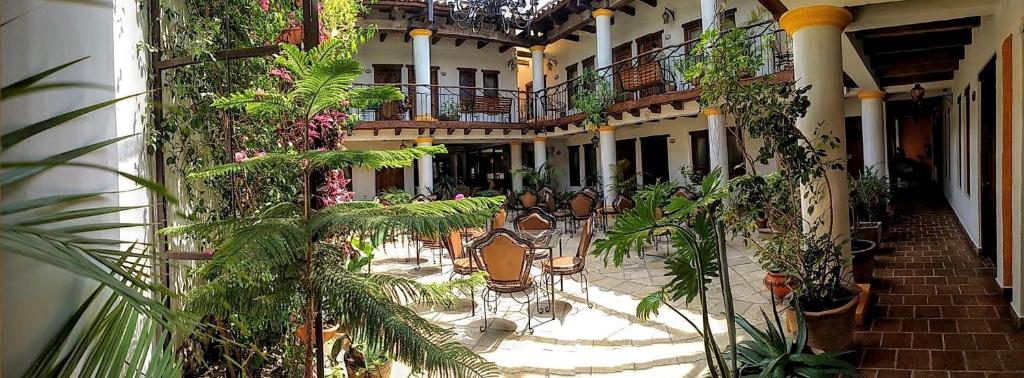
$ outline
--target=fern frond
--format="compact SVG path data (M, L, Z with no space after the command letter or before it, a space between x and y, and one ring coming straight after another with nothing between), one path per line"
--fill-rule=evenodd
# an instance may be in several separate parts
M324 110L338 107L343 100L347 100L353 82L361 73L361 66L357 61L350 59L339 59L314 66L305 77L296 80L291 95L307 107L303 113L307 119Z
M352 88L349 93L349 99L352 107L360 109L375 107L382 103L387 101L402 100L405 98L404 93L397 88L390 86L372 86L364 87Z
M362 201L335 205L324 209L313 215L310 221L310 226L313 231L326 233L331 230L360 234L384 230L392 232L405 233L434 237L446 235L453 230L484 226L490 217L504 201L504 196L468 198L460 201L442 201L415 203L384 206L375 203Z
M275 91L265 91L261 89L247 89L247 90L233 93L223 97L219 97L213 101L213 106L217 108L226 109L241 109L254 116L271 116L294 112L293 103L286 95Z
M188 179L208 179L243 171L263 171L275 169L290 170L298 170L303 161L312 169L334 169L348 167L362 167L370 169L409 167L417 159L430 155L445 154L447 151L443 145L413 147L397 150L358 150L336 151L320 151L273 153L239 162L214 166L202 171L189 174Z
M499 374L494 364L478 356L454 339L454 332L429 323L409 309L391 300L384 289L375 281L362 275L332 269L323 271L323 275L318 277L318 283L324 291L325 316L333 317L347 326L352 337L366 344L368 349L384 351L388 355L409 365L415 373L423 373L427 376L448 377L493 377Z

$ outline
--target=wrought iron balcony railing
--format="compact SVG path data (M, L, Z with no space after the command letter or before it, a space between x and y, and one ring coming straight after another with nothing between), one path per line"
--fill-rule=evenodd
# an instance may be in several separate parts
M405 100L386 103L376 108L363 111L364 121L413 120L428 120L496 123L501 124L525 124L571 116L580 112L572 101L576 91L585 90L577 78L534 92L488 88L405 84L369 84L374 85L392 85L400 88L408 95ZM615 103L642 99L650 96L694 89L693 84L686 81L680 71L700 58L692 53L698 41L692 40L643 53L596 70L598 75L611 79ZM763 64L753 76L769 76L792 68L792 51L788 37L774 22L767 21L743 27L748 34L750 48L762 56Z

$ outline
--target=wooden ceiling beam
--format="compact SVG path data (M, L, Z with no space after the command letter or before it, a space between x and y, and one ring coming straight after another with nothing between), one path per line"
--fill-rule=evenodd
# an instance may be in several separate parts
M954 76L954 72L943 72L939 73L933 73L911 76L905 76L889 78L882 78L881 81L882 86L908 85L913 84L948 80L952 80Z
M618 10L630 16L635 16L636 14L636 9L632 6L630 5L626 5L621 8Z
M875 55L871 57L871 63L874 68L881 68L917 64L921 62L948 61L958 61L965 58L965 49L960 46L924 51L905 53L899 53L879 55Z
M657 7L658 3L657 0L639 0L642 2L646 4L651 7Z
M536 44L534 40L516 35L510 34L495 30L482 30L475 32L452 25L436 24L438 30L433 35L437 38L450 38L491 42L523 47L528 47ZM374 24L379 33L401 33L408 42L408 31L409 25L407 20L365 19L358 19L356 23L357 27L369 27Z
M461 46L466 40L465 38L456 38L454 42L454 45L457 47Z
M788 9L782 0L758 0L761 5L770 12L775 20L779 20L781 17Z
M574 42L579 42L580 40L580 36L576 34L568 34L564 39Z
M476 47L478 48L476 49L481 49L487 46L489 42L487 41L478 41Z
M883 78L887 78L907 76L914 76L926 74L956 71L959 67L959 61L922 61L922 64L899 66L875 70L879 77Z
M384 42L386 39L389 33L383 32L379 34L379 42Z
M969 29L980 26L982 20L977 16L963 18L937 21L917 24L904 25L857 31L855 34L857 38L864 39L898 37L931 33L953 31Z
M596 33L596 26L594 25L589 24L587 25L583 25L579 30L590 33Z
M500 54L506 52L506 51L514 46L510 45L504 44L506 45L501 45L498 50Z
M950 47L971 45L972 37L970 29L959 30L946 32L932 33L924 35L915 35L900 37L895 37L875 38L864 40L864 52L869 55L931 50Z

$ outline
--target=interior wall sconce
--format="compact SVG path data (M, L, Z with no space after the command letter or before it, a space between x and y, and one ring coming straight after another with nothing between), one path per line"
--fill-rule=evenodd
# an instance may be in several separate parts
M676 139L674 138L670 138L669 140L669 144L674 144L676 141Z
M916 103L920 103L923 99L925 95L925 90L918 82L910 91L910 95L912 100Z
M662 15L663 22L664 24L668 24L676 19L675 16L675 12L671 9L666 7L663 12Z
M365 70L364 68L364 73L368 73L366 74L372 73L372 69L370 68L366 68Z
M445 76L447 76L447 71L442 71L441 70L440 75L444 77Z

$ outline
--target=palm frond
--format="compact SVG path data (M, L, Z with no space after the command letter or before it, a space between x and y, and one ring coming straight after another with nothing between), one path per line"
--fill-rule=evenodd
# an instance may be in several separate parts
M297 100L306 105L306 109L303 113L306 119L324 110L338 107L343 100L348 100L349 92L353 82L361 73L361 66L357 61L350 59L338 59L313 66L309 73L300 79L295 81L295 85L291 95Z

